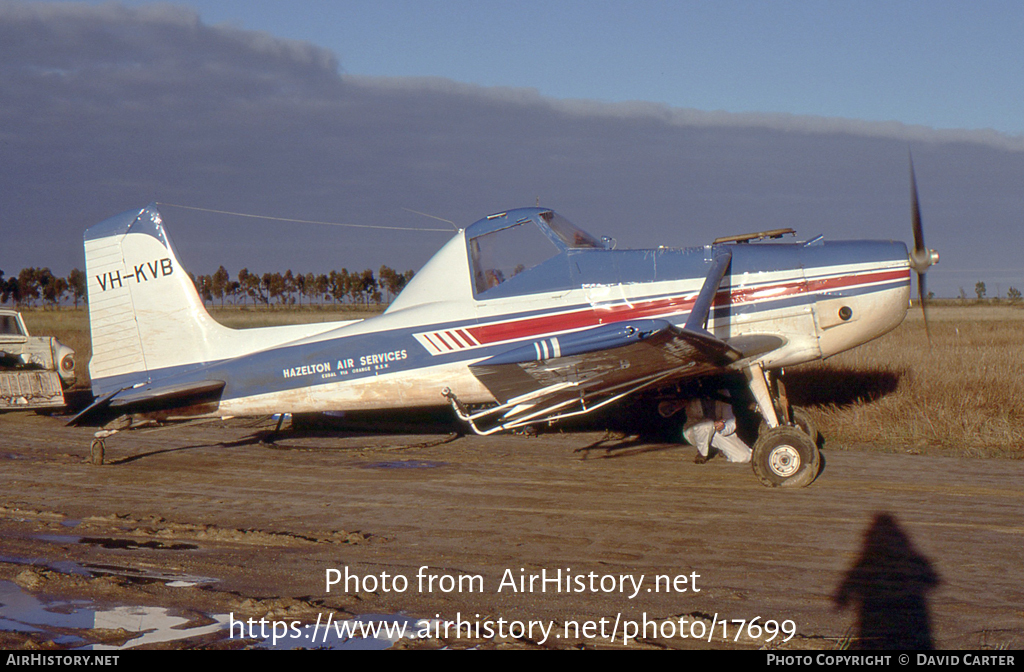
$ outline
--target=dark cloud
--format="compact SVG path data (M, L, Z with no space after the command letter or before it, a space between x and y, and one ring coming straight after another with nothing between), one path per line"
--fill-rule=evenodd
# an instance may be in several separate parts
M155 201L298 219L435 228L439 223L402 210L411 208L466 224L496 210L543 202L597 233L615 236L622 246L694 245L725 234L792 225L802 236L910 238L907 147L914 149L929 243L942 251L943 263L930 275L930 286L945 295L979 280L1024 285L1024 274L1014 252L1024 241L1024 139L980 131L950 131L848 120L681 110L648 103L609 104L545 99L531 90L476 87L443 80L376 79L342 76L332 53L312 45L200 22L195 13L179 8L0 3L0 267L9 273L30 265L47 265L61 273L81 264L81 231L120 211ZM165 208L165 218L186 265L202 274L223 263L229 268L319 271L335 268L419 267L445 239L444 235L282 224Z

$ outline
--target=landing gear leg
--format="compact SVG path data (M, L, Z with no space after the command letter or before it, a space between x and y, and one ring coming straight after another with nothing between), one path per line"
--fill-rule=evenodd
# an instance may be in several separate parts
M775 428L780 424L777 416L765 373L762 367L758 364L754 364L744 370L750 390L754 398L761 416L770 428Z
M753 365L746 370L748 383L764 422L753 450L751 461L754 473L762 484L769 487L805 487L815 480L820 469L820 454L818 450L816 433L805 414L798 409L790 409L783 387L778 397L773 397L765 371L758 365ZM805 424L799 423L802 418Z

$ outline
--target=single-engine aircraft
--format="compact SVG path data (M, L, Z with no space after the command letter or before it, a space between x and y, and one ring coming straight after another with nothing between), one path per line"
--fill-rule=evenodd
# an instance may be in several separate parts
M163 417L208 417L450 406L470 430L482 435L587 414L642 391L670 388L683 380L741 372L765 425L753 447L752 465L759 480L769 486L805 486L815 479L820 466L818 448L805 416L795 411L769 373L780 368L827 357L872 340L900 325L909 307L911 270L917 272L923 308L925 272L939 257L924 245L915 182L911 165L914 249L889 241L825 241L821 236L802 242L775 242L790 228L718 239L700 248L620 249L592 236L549 208L531 207L492 214L461 230L431 258L383 314L366 320L235 330L213 321L176 255L155 205L119 214L85 231L92 355L90 370L95 401L70 422L97 426L129 414L159 413Z

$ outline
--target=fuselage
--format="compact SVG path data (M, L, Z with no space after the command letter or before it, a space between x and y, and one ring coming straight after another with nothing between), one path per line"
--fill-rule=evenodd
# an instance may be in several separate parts
M470 288L464 287L465 295L406 307L400 302L384 314L301 342L223 364L223 370L209 374L229 381L220 408L226 414L289 411L293 412L443 405L441 390L448 387L466 403L487 403L495 400L470 371L468 365L524 343L625 320L659 317L679 326L685 323L702 284L711 252L710 248L641 250L569 250L545 262L543 291L530 291L510 284L497 296L474 297ZM911 278L904 244L884 242L835 242L807 246L779 244L734 246L732 266L717 294L706 328L722 340L752 334L782 336L786 344L760 358L765 369L789 366L838 354L898 327L907 312ZM415 278L420 284L431 282L432 269L426 268ZM231 394L235 391L260 390L257 395ZM535 282L524 272L520 286ZM442 259L441 268L458 273ZM554 274L565 282L551 283Z
M86 247L90 278L90 317L94 335L93 390L96 396L138 385L186 386L197 381L224 381L219 403L201 412L220 416L438 406L447 403L440 392L447 387L465 403L488 403L495 399L468 368L471 364L531 342L625 320L658 318L679 326L685 324L720 245L681 249L611 250L549 210L526 208L488 217L456 234L421 270L383 315L353 323L235 332L212 322L178 262L154 209L125 213L86 232ZM746 335L767 334L780 338L783 345L758 357L765 369L788 366L831 356L877 337L898 326L906 314L910 293L910 270L906 247L900 242L871 241L825 242L818 239L805 243L728 244L732 259L708 316L707 331L725 341ZM140 276L145 261L161 271ZM119 335L137 328L131 339Z

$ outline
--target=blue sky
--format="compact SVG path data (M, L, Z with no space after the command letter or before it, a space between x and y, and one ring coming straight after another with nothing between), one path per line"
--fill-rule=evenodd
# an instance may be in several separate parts
M1002 291L1024 288L1024 79L1021 75L1024 2L927 3L461 2L332 2L26 3L0 0L0 268L11 274L26 266L47 266L60 275L82 265L81 232L112 215L153 202L300 220L424 228L437 224L412 209L466 225L491 212L542 202L597 235L611 235L625 248L702 245L719 236L787 226L808 237L910 239L908 149L913 150L928 243L943 255L928 284L940 296L955 296L981 280ZM165 218L186 268L198 274L237 270L324 272L345 267L419 269L447 236L429 231L396 236L377 229L292 225L170 208Z
M677 107L736 112L773 112L919 124L936 128L993 129L1013 135L1024 135L1024 3L1017 0L790 1L514 0L384 0L354 1L187 0L175 3L196 9L205 24L226 24L290 39L308 41L335 52L344 74L372 76L431 76L487 86L529 87L554 98L580 98L611 102L637 100L661 102ZM129 6L152 4L126 1Z

